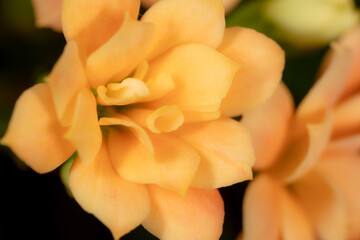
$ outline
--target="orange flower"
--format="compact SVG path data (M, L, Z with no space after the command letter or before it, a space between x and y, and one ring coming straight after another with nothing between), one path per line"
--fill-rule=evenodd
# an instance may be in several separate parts
M39 27L49 27L57 31L61 32L61 8L63 0L32 0L32 4L34 9L36 24Z
M293 115L293 102L290 94L284 85L280 85L273 97L261 106L244 116L242 122L250 131L254 141L255 154L257 158L254 168L261 172L250 184L245 194L243 209L244 213L243 219L244 225L243 239L360 239L360 188L356 183L360 181L360 113L359 109L360 99L360 45L360 26L332 45L332 49L324 63L324 69L318 81L300 105Z
M244 113L262 103L270 96L280 80L284 62L284 53L277 44L263 35L252 30L238 27L225 29L224 10L220 0L167 0L158 2L137 21L140 1L131 0L113 1L64 0L62 14L63 31L68 43L61 57L44 83L36 85L23 93L17 102L7 132L1 142L9 147L34 170L40 173L48 172L58 167L76 151L77 156L69 174L69 184L74 197L85 210L93 214L111 230L114 238L119 238L140 224L161 239L218 239L221 233L224 214L223 202L217 188L229 185L252 178L253 151L249 134L242 125L230 118Z

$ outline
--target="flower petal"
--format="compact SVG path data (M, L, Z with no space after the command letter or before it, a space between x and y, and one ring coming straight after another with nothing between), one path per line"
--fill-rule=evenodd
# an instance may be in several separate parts
M217 120L199 123L184 124L180 129L174 132L178 137L186 141L200 153L201 161L191 186L199 188L218 188L234 184L252 178L252 173L251 168L255 160L250 136L244 127L236 121L229 118L224 117Z
M140 5L140 0L103 0L99 1L91 0L63 0L62 17L62 23L64 35L68 41L73 40L77 42L83 60L105 42L111 38L111 36L117 32L123 22L126 11L129 12L133 19L137 19Z
M79 56L77 44L71 40L66 46L62 55L54 67L50 75L45 79L49 84L50 88L54 101L56 111L61 123L65 126L69 126L72 120L74 108L79 90L87 86L87 80L85 72Z
M250 183L245 193L243 207L243 239L260 240L266 239L271 240L276 240L280 239L280 219L281 221L280 210L279 187L277 182L275 182L269 175L260 175L255 178L255 180Z
M162 98L150 103L154 106L171 105L177 105L182 111L192 111L211 112L216 111L220 107L221 101L226 95L228 91L234 76L239 67L239 65L210 48L204 45L192 44L178 46L150 63L149 71L147 77L148 79L155 78L160 74L165 73L170 74L174 83L175 87L173 91Z
M90 55L86 63L86 71L92 86L96 87L107 83L111 80L121 80L130 74L143 59L152 39L153 30L154 26L152 24L140 22L135 19L132 19L128 12L127 12L123 23L118 31L104 44Z
M149 54L147 59L149 60L156 57L175 46L191 43L197 43L206 45L215 48L219 45L223 37L225 26L224 8L219 0L199 0L195 1L191 0L168 0L166 1L160 1L148 10L146 12L141 19L142 22L149 22L154 23L155 27L154 37L151 45Z
M235 27L225 29L224 40L218 48L219 51L234 61L240 63L241 67L233 80L230 90L226 97L222 102L221 109L226 115L233 116L238 116L262 103L270 97L281 80L285 60L284 51L280 48L278 44L266 36L251 29Z
M84 164L87 164L93 160L97 154L100 148L102 140L102 134L99 126L98 121L97 111L95 98L89 89L83 89L79 92L74 113L74 116L72 124L65 136L68 139L72 141L76 148L80 158Z
M221 113L220 111L210 112L197 112L185 111L187 112L183 112L185 120L185 122L199 122L204 121L215 120L221 117Z
M326 156L328 154L335 154L344 153L357 154L359 153L360 143L360 134L355 134L344 138L338 139L331 141L327 148L325 152Z
M66 129L60 125L57 119L52 97L48 86L45 82L44 84L38 84L25 91L17 100L6 134L1 140L1 144L9 146L17 156L38 173L45 173L53 170L59 166L69 158L73 154L75 150L73 146L70 142L63 138Z
M346 239L347 229L347 222L346 207L344 199L339 190L333 183L323 176L315 172L311 172L303 178L293 184L293 188L297 196L298 196L308 215L314 224L316 233L317 233L319 239L327 239L331 240Z
M82 160L76 159L70 170L69 177L69 182L71 190L76 200L84 210L95 215L98 219L110 229L113 235L114 239L118 239L139 225L148 216L150 208L150 200L145 186L140 185L123 180L116 172L111 164L106 148L106 144L103 144L96 158L89 164L85 166Z
M146 84L150 90L150 94L145 98L140 101L151 101L160 98L164 96L172 90L173 90L175 86L172 78L169 74L165 73L161 73L163 74L159 74L156 78L150 79L146 82Z
M154 155L142 144L137 140L133 134L125 129L109 130L109 151L113 165L119 174L125 179L134 182L146 184L157 184L163 187L177 192L181 194L185 193L193 178L200 162L200 158L196 152L188 145L184 142L168 134L155 134L148 132L150 138L154 148Z
M180 239L193 240L197 239L218 240L222 232L222 228L224 217L224 210L223 201L218 191L213 189L208 190L189 188L185 196L182 197L175 193L157 186L152 185L148 187L151 201L151 208L150 213L146 220L143 222L143 226L154 235L161 239Z
M241 123L249 130L253 143L255 152L256 160L254 165L254 169L263 170L272 166L278 158L284 148L288 136L288 132L290 124L291 123L294 111L294 105L291 94L284 84L280 84L275 91L271 98L261 105L245 114L241 119Z
M62 0L32 0L32 4L34 8L36 24L39 27L50 27L59 32L61 32L62 29L61 24L61 18Z

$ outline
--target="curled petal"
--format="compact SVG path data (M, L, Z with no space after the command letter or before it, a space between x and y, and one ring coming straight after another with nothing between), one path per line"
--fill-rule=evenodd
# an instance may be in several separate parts
M146 84L141 80L133 78L128 78L119 83L109 83L106 87L102 85L97 88L98 98L98 102L103 105L125 105L135 103L149 95L149 90Z
M87 164L93 160L97 154L100 148L102 140L102 134L98 122L97 110L96 106L96 102L94 97L90 90L86 89L83 89L79 92L76 104L73 121L71 126L68 130L65 136L68 139L72 141L76 148L80 158L84 164Z
M76 101L77 95L81 89L87 87L87 82L86 75L81 62L79 55L78 48L76 43L70 40L67 44L62 55L54 67L50 75L45 79L49 84L50 88L54 101L56 111L62 125L66 126L70 125L72 120L74 108Z
M147 101L151 101L162 97L169 93L169 92L175 88L174 82L172 78L169 74L163 73L154 78L150 79L146 82L146 84L149 89L150 93L146 98L142 99L143 102Z
M222 228L224 216L224 210L223 201L218 191L213 189L209 190L189 188L185 196L179 196L178 194L154 185L150 185L148 188L151 201L151 208L150 213L143 223L144 227L160 239L181 239L194 240L198 239L215 240L219 239L222 232Z
M219 109L222 99L226 96L234 76L239 67L239 65L210 48L206 46L197 44L189 44L176 47L169 51L152 62L151 62L147 78L155 78L165 72L171 76L175 86L174 90L160 99L150 103L155 106L170 105L177 105L181 110L186 111L214 112Z
M285 60L284 51L280 48L278 44L266 36L251 29L235 27L225 29L224 39L217 50L234 61L241 64L241 67L237 73L233 81L230 89L226 97L222 102L221 109L224 114L231 116L238 116L262 103L270 97L281 80Z
M253 142L256 159L254 166L255 169L262 170L271 167L275 162L284 148L286 140L288 139L288 132L290 124L291 123L294 111L294 104L290 93L284 84L280 84L274 93L272 97L263 104L245 114L241 120L241 122L249 131Z
M196 151L192 149L189 145L173 136L169 134L155 134L148 132L150 138L154 148L153 154L142 144L137 140L133 134L125 129L109 130L109 151L113 165L119 174L125 179L134 182L146 184L156 184L160 186L177 192L184 195L193 178L200 162L200 158Z
M73 146L70 142L63 138L66 129L58 122L50 90L46 83L36 85L26 91L20 96L15 105L14 111L5 135L1 140L1 144L9 146L17 156L38 173L45 173L53 170L59 166L71 156L75 150Z
M173 47L184 44L193 43L197 43L206 45L215 48L219 45L223 37L225 26L224 8L219 0L199 0L195 1L191 0L168 0L166 1L161 1L154 5L145 13L141 19L142 22L152 22L155 26L154 38L151 45L149 54L147 59L150 60L163 53L167 50Z
M143 59L152 39L153 28L152 24L140 22L131 18L129 14L126 12L124 21L119 30L104 44L90 55L86 63L86 71L92 86L96 87L107 83L111 80L122 79L129 75Z
M190 144L200 153L201 161L198 169L191 185L199 188L218 188L234 184L252 178L252 173L251 168L255 160L250 136L244 127L237 121L224 117L217 120L199 123L184 124L181 128L174 133L180 138L186 141Z
M296 182L292 187L294 190L309 217L314 224L315 230L320 239L331 239L335 240L340 239L346 239L347 229L347 214L345 201L338 188L329 180L319 173L311 172L303 178Z
M76 200L84 210L95 215L100 221L110 229L113 235L114 239L118 239L139 225L148 216L150 208L150 203L148 194L145 186L129 182L121 178L116 172L111 164L106 148L105 144L103 144L96 158L89 164L85 166L80 159L76 159L70 170L69 177L69 183L72 193Z
M34 8L35 14L36 25L39 27L50 27L55 30L59 32L61 32L62 28L61 25L61 14L62 4L63 0L32 0L32 4Z
M90 54L112 37L118 30L123 22L126 11L130 14L133 19L137 19L140 5L140 0L124 0L120 1L116 0L103 0L99 1L91 0L63 0L62 17L61 15L64 35L68 41L73 40L77 41L83 61Z

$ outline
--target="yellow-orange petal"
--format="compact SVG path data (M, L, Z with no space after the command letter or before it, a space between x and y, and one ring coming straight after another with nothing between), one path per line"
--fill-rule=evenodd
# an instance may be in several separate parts
M70 142L63 138L66 129L62 127L57 118L53 101L48 85L46 84L38 84L25 91L19 98L16 103L7 131L1 140L1 144L9 146L15 154L34 170L39 173L45 173L53 170L59 166L71 156L75 150L73 146Z
M200 188L218 188L234 184L246 180L252 179L252 173L251 168L255 159L250 136L246 129L238 122L229 118L224 117L217 120L199 123L193 123L185 124L173 134L186 141L198 151L201 157L201 161L197 172L192 182L192 186Z
M199 0L195 1L191 0L184 0L180 1L176 0L169 0L165 1L161 1L153 6L142 16L141 21L144 22L152 22L155 26L154 36L147 59L150 60L170 49L173 47L184 44L193 43L197 43L206 45L215 48L219 45L223 37L225 26L224 8L219 0Z
M154 153L154 149L151 141L146 131L140 126L126 116L118 114L113 117L104 117L99 120L99 125L102 126L121 126L129 128L129 129L136 137L152 154Z
M81 58L83 61L90 54L112 37L118 30L123 22L126 11L127 13L128 11L133 19L137 19L140 5L140 0L103 0L99 1L77 0L63 0L62 16L61 14L63 31L65 36L68 41L75 40L79 46Z
M157 76L157 77L147 80L146 84L148 87L150 92L148 96L141 100L142 102L151 101L162 97L169 93L170 91L174 89L175 85L173 80L171 76L170 75L166 73L162 73Z
M94 160L89 164L85 166L82 160L76 159L70 170L69 177L69 184L74 197L83 209L88 212L95 215L103 224L109 228L113 235L114 239L118 239L139 225L148 216L150 208L150 202L146 187L144 186L129 182L121 178L114 169L109 158L105 142L100 149L98 154Z
M61 14L62 4L63 0L32 0L32 4L34 9L36 25L39 27L49 27L55 30L56 31L61 32L62 29L61 24Z
M153 24L141 22L134 19L126 12L124 21L119 29L112 37L89 56L86 62L86 72L92 86L97 87L100 85L104 85L110 81L121 80L129 75L135 68L145 57L146 52L151 42L154 28Z
M184 123L184 117L182 113L178 107L174 105L165 105L160 107L155 110L145 109L138 108L132 109L126 112L126 115L143 126L147 128L151 131L155 133L163 133L175 131L177 129Z
M341 155L341 153L323 158L321 162L317 166L317 170L321 172L335 183L339 187L341 191L344 195L347 205L347 210L349 222L348 227L348 239L360 239L360 201L359 203L360 195L360 185L356 183L360 182L360 177L359 173L360 169L360 157L357 152L353 153L343 152ZM358 150L360 147L360 143L358 140Z
M276 240L280 239L280 223L281 219L280 212L280 200L278 183L268 175L260 175L255 178L255 180L250 183L245 193L243 207L243 240L261 240L265 239L270 240Z
M332 127L332 114L329 112L324 114L319 122L311 124L306 125L307 133L300 138L293 141L289 144L281 156L277 164L274 168L275 174L285 179L284 180L288 183L294 182L301 177L311 170L314 166L320 159L321 155L324 151L330 139Z
M187 112L183 112L184 116L184 121L187 122L197 122L206 121L215 120L221 117L221 113L220 111L210 112L203 112L185 111Z
M271 98L261 105L245 114L241 120L241 123L249 130L253 144L256 158L254 169L259 170L263 170L272 166L278 158L285 146L286 140L288 140L288 130L293 117L294 109L294 103L291 94L284 84L282 82L277 88Z
M209 190L189 188L185 196L181 196L176 193L170 191L154 185L148 186L151 205L150 213L143 223L143 226L154 235L161 239L179 239L194 240L198 239L215 240L219 239L222 232L222 228L224 216L224 210L223 201L218 190L213 189Z
M173 136L169 134L156 134L149 132L148 133L154 148L153 154L142 144L137 140L133 134L125 129L109 130L109 151L113 165L119 174L125 179L129 181L146 184L156 184L162 187L167 188L180 194L184 194L189 186L194 176L200 162L200 158L196 151L192 149L189 145Z
M194 44L188 44L176 47L166 53L150 63L149 71L147 77L148 79L155 78L164 72L171 75L175 87L171 93L159 99L150 103L155 106L170 105L177 105L182 111L191 111L212 112L218 110L222 100L226 95L230 87L233 77L240 66L213 49L204 45Z
M311 172L292 185L292 188L299 199L309 217L314 225L315 231L319 239L330 239L328 240L346 239L347 229L347 213L346 204L343 196L337 187L328 179L316 172Z
M102 134L98 123L97 108L95 98L91 91L87 89L83 89L79 92L76 104L74 114L73 121L65 136L68 139L73 142L80 158L83 162L83 164L88 164L94 159L98 152L100 148L102 140Z
M110 83L106 86L100 85L97 89L98 96L98 100L99 104L106 105L126 105L130 104L135 103L148 96L150 92L146 84L141 80L134 78L127 78L119 83Z
M241 63L241 67L237 73L233 81L229 92L226 97L222 102L221 109L224 114L231 116L238 116L262 103L270 97L281 80L285 60L284 51L280 48L278 44L266 36L251 29L236 27L226 28L223 41L217 50L237 63Z
M339 137L350 134L360 133L360 93L349 98L342 102L337 106L335 107L334 114L334 120L333 133L332 133L334 137Z
M55 65L50 74L46 79L49 84L58 117L63 126L69 126L72 120L74 108L76 101L78 92L83 88L87 86L87 81L85 72L82 64L80 59L77 45L74 41L70 41L65 47L63 54Z
M350 136L338 139L331 141L326 149L325 154L325 155L338 154L346 153L355 155L359 153L360 143L360 132L359 134L355 134Z

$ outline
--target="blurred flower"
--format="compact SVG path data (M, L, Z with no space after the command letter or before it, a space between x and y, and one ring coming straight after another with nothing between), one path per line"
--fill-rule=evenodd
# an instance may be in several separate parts
M76 151L77 156L69 172L69 186L74 197L85 210L93 214L111 230L114 238L119 238L140 224L161 239L217 239L221 235L224 213L223 202L217 188L229 185L252 178L253 151L249 134L241 124L230 118L244 113L264 102L273 92L280 80L284 63L284 52L274 41L252 30L238 27L225 29L224 8L219 0L163 0L153 6L137 21L140 1L128 0L112 1L64 0L62 12L63 31L68 43L61 57L44 83L38 84L27 90L18 99L7 131L0 143L8 146L23 160L38 173L50 172L62 164Z
M295 112L291 96L284 85L280 85L276 92L266 103L244 116L241 122L249 129L253 139L256 158L254 169L260 172L250 184L245 194L243 209L243 239L360 239L360 187L356 183L360 181L360 113L359 109L360 101L360 26L333 44L331 51L325 60L320 78Z
M39 27L49 27L55 30L61 32L61 8L63 0L32 0L32 2L35 14L36 25Z

